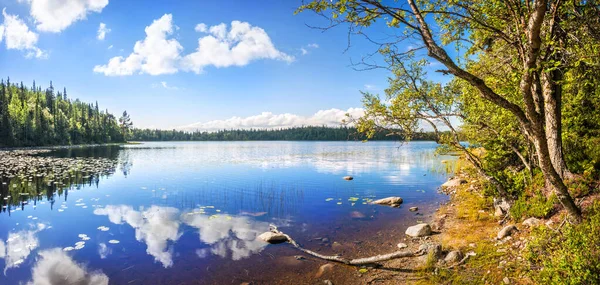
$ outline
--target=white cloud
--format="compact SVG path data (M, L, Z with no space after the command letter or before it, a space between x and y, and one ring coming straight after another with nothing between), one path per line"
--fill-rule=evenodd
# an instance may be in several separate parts
M181 55L183 48L177 40L168 38L173 34L174 28L171 14L166 14L146 27L146 39L136 42L133 52L127 58L120 56L111 58L106 65L98 65L94 66L94 72L101 73L107 76L118 76L131 75L135 73L146 73L151 75L170 74L180 71L192 71L196 73L201 73L207 65L217 67L244 66L255 60L266 59L281 60L289 63L293 61L294 57L282 52L275 48L270 38L262 28L251 25L245 22L233 21L230 27L223 23L209 27L201 23L196 26L194 30L205 33L210 33L198 39L198 47L195 52L187 55Z
M173 90L179 90L179 87L175 86L169 86L166 81L161 81L160 84L152 84L152 87L155 88L161 87L166 89Z
M134 72L147 73L151 75L168 74L176 73L178 71L177 67L180 57L180 53L183 48L176 39L167 39L167 37L173 33L172 14L165 14L160 19L152 21L154 22L145 28L146 38L141 41L137 41L134 47L134 51L126 58L120 56L111 58L107 65L98 65L93 68L94 72L103 73L107 76L132 75Z
M85 19L87 15L92 12L100 13L104 7L108 6L109 0L29 0L30 6L30 13L37 25L37 30L45 32L51 32L58 33L65 29L76 21Z
M207 25L203 23L200 23L195 26L195 31L205 33L208 31L207 26Z
M319 48L319 45L315 43L312 43L300 48L301 54L304 55L308 54L309 53L309 49L314 49Z
M181 129L191 131L199 130L202 131L215 131L225 129L251 129L249 128L262 129L285 128L304 126L340 126L347 113L355 117L360 117L364 112L362 108L351 108L345 111L333 108L334 109L321 110L310 116L306 117L288 113L280 114L276 114L269 112L264 112L258 115L243 118L241 117L234 117L224 120L217 120L206 122L201 122L179 127Z
M109 279L107 275L101 272L95 272L89 273L86 268L82 265L75 263L74 260L59 248L53 248L55 249L44 250L39 252L40 259L35 265L32 270L32 280L26 284L31 285L67 284L94 285L106 285L109 283Z
M104 23L100 23L99 26L97 33L97 39L100 40L104 40L106 36L106 34L111 32L111 29L106 27L106 24Z
M127 223L135 229L136 240L145 242L147 246L147 253L153 256L155 260L161 262L165 268L169 267L173 265L172 256L174 251L168 245L169 241L174 242L180 237L179 228L180 223L178 215L179 209L168 207L153 206L146 210L142 211L135 211L131 206L119 205L121 206L108 205L107 207L94 210L94 214L108 216L110 222L117 224Z
M208 29L209 35L203 37L198 40L198 47L196 51L186 56L182 60L182 65L184 70L189 70L198 73L202 72L205 67L212 66L219 68L233 66L244 66L255 60L264 59L282 60L289 63L294 61L294 57L280 51L276 49L267 33L260 27L253 26L246 22L233 21L228 32L227 25L223 23L213 26Z
M39 36L37 33L30 31L27 25L16 15L11 15L6 13L6 7L1 11L4 18L4 22L0 26L0 43L3 37L7 48L8 49L13 49L27 51L26 56L27 57L45 58L47 54L36 46Z
M113 45L111 45L106 49L110 49L109 50L113 48Z

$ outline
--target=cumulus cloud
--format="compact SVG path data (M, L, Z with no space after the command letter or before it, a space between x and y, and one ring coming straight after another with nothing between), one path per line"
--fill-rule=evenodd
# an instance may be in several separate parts
M342 120L346 118L346 114L350 114L353 117L361 117L365 111L361 108L350 108L346 111L334 108L333 109L321 110L310 116L301 116L288 113L280 114L276 114L269 112L264 112L259 115L251 116L243 118L241 117L234 117L224 120L216 120L205 122L201 122L179 127L179 129L191 131L215 131L225 129L263 129L286 128L305 126L341 126Z
M203 23L200 23L195 26L195 31L199 32L203 32L204 33L208 31L207 26L207 25Z
M135 73L146 73L151 75L170 74L180 71L188 71L200 73L208 66L213 66L217 68L235 66L244 66L255 60L266 59L280 60L288 63L294 61L293 57L276 49L267 33L262 28L251 25L245 22L233 21L229 27L223 23L209 27L205 24L196 24L195 31L208 34L198 39L198 47L195 52L186 55L182 54L183 47L177 40L171 38L174 28L171 14L166 14L146 27L146 39L136 42L133 52L127 58L119 56L111 58L106 65L98 65L94 66L94 72L101 73L107 76L118 76L131 75Z
M183 222L193 227L198 229L199 237L202 242L211 246L210 251L213 254L225 258L231 256L231 260L239 260L261 251L268 244L258 239L258 235L269 230L269 224L265 222L255 221L247 217L241 216L208 216L197 211L192 211L182 215ZM201 258L208 256L208 249L200 249L195 252Z
M267 33L260 27L253 26L246 22L232 21L229 31L224 23L208 28L209 35L203 37L198 40L198 47L196 51L184 57L182 62L184 70L190 70L200 74L206 66L224 67L235 66L243 66L254 60L265 59L281 60L287 62L292 62L294 58L276 49Z
M165 14L159 19L153 21L153 23L145 28L146 38L135 43L133 52L126 58L120 56L111 58L107 65L98 65L93 68L94 72L103 73L107 76L131 75L136 72L147 73L151 75L170 74L177 72L177 65L183 48L176 39L167 39L167 37L173 33L172 14Z
M106 27L106 24L104 23L100 23L99 26L97 33L97 39L100 40L104 40L106 36L106 34L111 32L111 29Z
M126 223L135 229L136 240L147 243L147 253L153 256L155 260L161 262L165 268L169 267L173 265L172 257L173 251L168 245L169 241L173 242L177 240L180 236L179 230L180 222L178 218L179 210L175 208L154 206L142 211L136 211L130 206L121 205L119 206L109 205L104 208L99 208L94 210L94 214L108 216L110 222L117 224L121 224Z
M109 283L109 279L107 275L101 272L93 272L89 273L87 269L82 265L78 264L69 256L59 248L53 248L55 249L44 250L39 252L39 260L32 269L32 280L26 284L31 285L67 284L96 285L106 285Z
M87 15L93 12L99 13L108 5L109 1L105 0L29 0L30 6L30 13L36 23L36 27L38 31L58 33L65 29L76 21L85 19Z
M4 22L0 26L0 43L4 37L4 39L7 49L13 49L27 51L26 56L29 57L43 58L47 56L47 54L36 46L39 37L37 33L30 31L27 25L16 15L11 15L6 12L6 7L1 11L4 18Z

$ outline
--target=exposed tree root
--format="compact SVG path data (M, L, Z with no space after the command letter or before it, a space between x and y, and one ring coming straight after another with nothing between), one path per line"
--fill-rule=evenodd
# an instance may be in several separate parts
M292 238L288 235L278 230L277 226L271 225L269 230L273 233L283 235L287 238L287 242L289 243L299 250L307 254L320 259L351 265L357 266L361 265L372 264L379 262L386 261L399 258L414 257L423 255L427 252L424 250L419 250L415 252L407 251L396 251L391 253L363 258L349 259L341 257L337 255L323 255L310 250L306 249L302 247Z

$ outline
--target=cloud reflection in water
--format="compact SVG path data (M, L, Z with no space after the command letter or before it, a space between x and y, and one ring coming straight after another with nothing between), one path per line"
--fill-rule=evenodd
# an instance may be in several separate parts
M225 258L230 257L234 260L239 260L261 251L267 244L257 239L259 234L268 230L269 226L267 222L256 221L246 216L213 215L209 216L202 210L189 211L181 214L179 210L171 207L153 206L147 209L134 210L132 206L122 205L108 205L108 206L94 210L94 214L108 216L109 221L115 224L121 224L126 223L135 229L135 236L138 241L146 243L147 247L147 253L152 256L166 268L173 266L173 249L168 243L177 241L181 235L179 230L182 223L197 229L201 241L210 246L210 250L205 248L196 251L197 255L202 258L207 256L209 252L215 255ZM100 249L99 255L103 256L104 252Z

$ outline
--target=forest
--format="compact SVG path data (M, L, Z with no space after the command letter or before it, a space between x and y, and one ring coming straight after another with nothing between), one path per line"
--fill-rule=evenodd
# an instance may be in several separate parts
M120 142L124 141L122 126L117 122L117 118L106 110L100 110L97 102L94 104L82 102L78 99L74 100L68 97L66 88L56 91L51 81L47 88L43 88L34 81L31 88L25 86L21 81L20 84L13 83L8 78L0 80L0 147L62 145L107 143Z
M135 141L270 141L274 140L283 141L331 141L364 140L368 138L365 134L358 132L356 128L343 126L339 127L315 126L306 126L304 127L298 127L274 129L258 129L222 130L215 132L208 132L202 131L189 132L178 130L142 129L132 129L128 136L128 140ZM401 140L406 139L396 130L379 132L368 140ZM436 135L432 132L419 132L412 135L412 140L436 140Z

